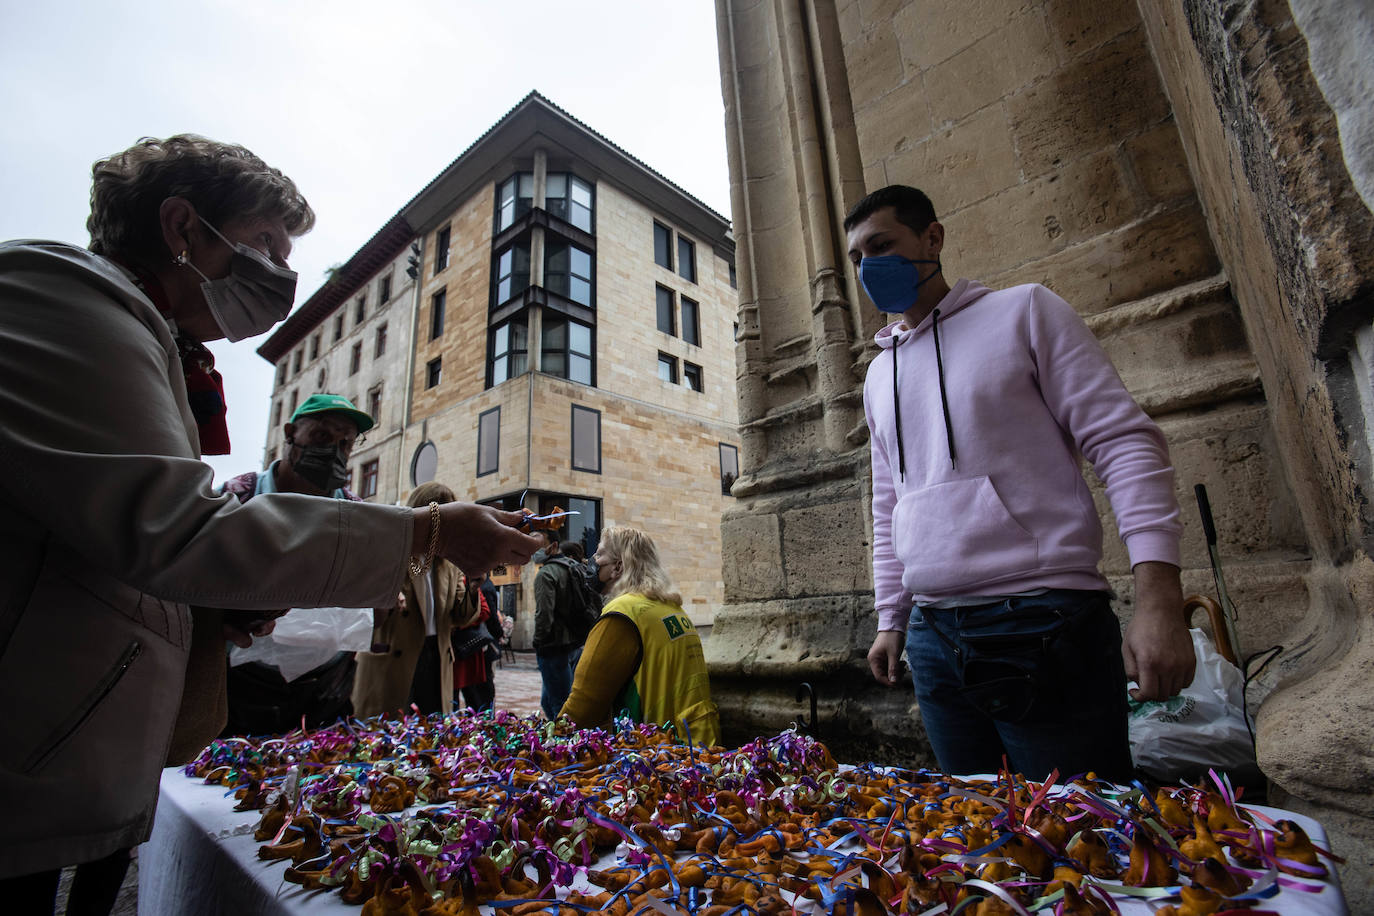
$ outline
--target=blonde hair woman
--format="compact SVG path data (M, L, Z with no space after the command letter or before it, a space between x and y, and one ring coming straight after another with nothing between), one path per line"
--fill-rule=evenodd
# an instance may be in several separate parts
M720 742L719 712L712 701L702 644L661 561L653 540L641 530L613 525L603 531L593 559L608 599L587 641L574 678L573 688L561 711L581 727L603 726L615 715L627 715L636 722L672 723L682 739L711 746Z

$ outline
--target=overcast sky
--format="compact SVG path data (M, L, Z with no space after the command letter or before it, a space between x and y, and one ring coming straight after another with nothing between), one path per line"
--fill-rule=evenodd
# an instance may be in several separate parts
M475 0L393 0L387 3L299 0L140 0L134 3L0 0L0 239L47 238L86 245L91 163L144 137L189 132L243 144L296 180L318 215L317 228L297 241L291 264L299 273L298 304L320 287L326 267L346 260L398 209L532 89L561 107L729 218L728 181L713 4L614 0L479 2ZM265 437L273 369L254 352L264 338L211 344L226 384L233 454L209 459L219 480L259 466Z

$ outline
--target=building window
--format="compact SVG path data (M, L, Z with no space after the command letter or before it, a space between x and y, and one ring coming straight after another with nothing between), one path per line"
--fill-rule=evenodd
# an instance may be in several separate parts
M274 428L281 425L282 411L282 402L277 401L274 405L272 424Z
M294 414L298 404L298 399L299 391L298 389L291 392L288 411L289 414Z
M546 178L545 208L552 215L566 221L588 233L592 233L593 194L591 185L570 174L550 173Z
M699 304L695 301L684 296L681 299L681 337L687 343L700 347L700 336Z
M302 368L303 349L298 349L293 353L292 360L292 372L293 376L299 374Z
M277 385L279 386L284 385L287 378L288 366L289 359L284 357L277 367Z
M676 331L675 324L674 294L672 290L662 286L656 286L657 330L670 335L675 335Z
M361 481L361 488L357 495L366 498L374 497L378 491L379 459L374 459L362 464Z
M679 234L677 247L678 257L678 275L691 282L696 283L695 247L694 243Z
M600 411L574 404L571 408L571 465L574 470L601 473L601 450Z
M511 246L497 256L495 274L495 305L499 306L525 290L529 285L530 260L528 242L523 242Z
M489 379L489 388L526 372L528 365L528 326L524 314L511 318L492 329L490 336Z
M719 443L721 491L723 495L731 495L731 487L739 475L738 449L731 444Z
M355 326L362 324L366 316L366 294L358 296L355 306Z
M349 467L346 479L343 488L353 493L354 481L354 468Z
M374 425L381 426L382 396L382 386L379 385L368 391L368 412L374 421Z
M326 366L321 366L317 374L316 390L322 393L325 389L325 382L327 375Z
M378 297L379 305L384 305L389 302L391 296L392 274L388 273L379 280L378 293Z
M383 324L377 328L375 336L374 354L374 358L380 358L385 353L387 341L387 325Z
M341 311L335 318L333 338L333 342L337 343L343 335L345 319L345 314Z
M733 261L728 263L728 272L729 284L732 289L737 289L737 280L736 265Z
M412 485L416 486L434 480L437 472L437 448L432 441L427 440L418 447L412 459L411 475Z
M543 326L543 335L541 357L541 371L587 385L593 385L593 355L592 330L588 325L566 319L546 311Z
M703 388L702 367L692 363L684 361L683 366L683 373L684 381L693 391L702 392Z
M446 305L446 289L433 294L431 304L430 340L435 340L442 336L444 332Z
M362 356L362 343L357 341L352 348L350 360L350 375L356 374L360 371Z
M309 358L313 360L319 357L321 346L321 334L317 333L311 337L310 344L310 353Z
M477 477L497 472L499 468L500 407L496 406L479 414L478 423L477 462Z
M529 172L523 172L513 175L497 187L497 231L499 232L511 226L531 209L533 202L533 174Z
M558 242L546 242L545 276L544 280L545 288L585 306L592 307L592 282L593 260L591 253L570 244Z
M436 275L447 268L449 262L450 232L450 227L446 226L437 232L435 246L435 266L434 271Z
M655 263L667 269L672 271L672 234L670 229L655 221L653 229L654 239L654 255Z
M442 357L436 357L428 362L426 368L426 389L431 389L436 387L440 384L442 368Z
M670 355L660 352L658 355L658 362L657 366L658 376L661 380L674 384L678 384L678 363L676 358Z

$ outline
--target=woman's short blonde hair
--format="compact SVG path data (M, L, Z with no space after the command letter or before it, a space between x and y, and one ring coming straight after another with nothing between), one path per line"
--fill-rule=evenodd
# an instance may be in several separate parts
M218 229L230 221L248 218L281 218L293 238L311 230L316 216L292 180L242 146L217 142L196 135L182 134L163 139L144 138L129 149L96 162L92 169L91 211L87 224L92 252L149 261L171 256L163 242L159 209L166 198L183 196L195 207L197 213Z
M642 594L654 601L681 606L681 595L674 588L670 577L662 565L655 543L646 532L626 526L609 526L601 532L599 546L611 557L621 563L623 570L607 595L608 599L624 594Z
M456 497L453 491L443 484L432 481L418 485L410 496L408 502L409 506L415 508L426 506L431 502L436 502L442 504L455 501Z

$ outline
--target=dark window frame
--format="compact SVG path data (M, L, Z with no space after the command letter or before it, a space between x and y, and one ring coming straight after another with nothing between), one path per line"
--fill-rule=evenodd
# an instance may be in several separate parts
M365 499L376 496L379 492L380 464L380 458L375 458L363 463L360 467L359 491L355 494Z
M379 383L368 390L367 399L368 413L372 417L375 426L381 426L382 397L383 387L383 383Z
M671 384L675 385L679 384L679 373L678 358L674 355L659 351L657 362L658 366L668 365L670 378L664 380L661 374L656 375L660 381L665 381Z
M355 305L355 326L360 325L366 320L366 294L365 292L357 298Z
M697 283L696 254L696 243L678 233L677 240L677 257L678 261L677 270L678 276L693 283Z
M449 266L449 251L451 243L451 226L447 225L437 231L435 237L435 264L433 274L437 275Z
M654 260L657 265L671 271L674 269L673 262L673 232L671 228L655 220L653 224ZM659 240L661 231L666 238L666 245L660 258Z
M595 234L595 206L596 200L595 185L579 177L574 172L564 171L546 173L545 211L552 217L560 220L588 234ZM572 191L575 183L584 186L591 201L591 205L586 207L588 226L581 226L574 218L574 206L582 206L574 203ZM548 191L549 179L560 175L565 181L565 192L563 196L550 197ZM554 205L554 201L563 201L563 213L558 212L558 208Z
M321 344L322 332L311 335L310 342L309 360L313 360L319 357L321 349Z
M442 380L442 354L430 360L426 364L426 379L425 390L430 390L439 386Z
M357 374L361 370L363 341L356 341L350 354L350 368L349 375L352 376Z
M597 372L596 349L596 326L546 309L541 322L540 359L540 372L578 384L584 384L590 387L596 387ZM546 344L548 329L554 323L562 323L565 327L564 344L561 350L552 350ZM585 352L573 350L572 325L587 329L589 350ZM589 380L583 381L572 377L573 356L585 358L589 364ZM551 372L546 367L545 356L551 352L557 352L562 355L564 372L560 373Z
M495 207L495 232L499 234L514 225L533 209L533 171L516 171L504 180L497 183L494 201ZM508 185L513 186L514 193L511 198L511 218L509 222L502 221L503 204L503 191ZM519 180L523 176L528 176L530 183L530 197L524 198L520 196ZM528 202L521 210L521 200Z
M661 284L656 284L656 324L657 330L670 336L676 336L677 327L676 314L676 294L674 290ZM669 327L664 328L665 316ZM666 316L664 309L666 295Z
M593 473L598 475L602 474L603 457L602 450L603 441L601 433L601 411L596 409L574 403L570 405L570 433L569 438L570 446L570 466L572 470ZM595 467L580 466L577 462L576 434L579 410L595 419L595 440L596 462Z
M526 310L511 315L505 319L490 326L487 335L486 388L489 389L524 374L530 372L529 351L529 316ZM504 327L508 329L516 324L523 325L525 332L525 345L523 350L514 347L514 334L507 330L508 347L502 353L507 360L507 375L499 381L495 381L495 366L498 355L495 350L497 333ZM511 362L515 354L524 354L524 368L517 372L510 371Z
M686 344L701 347L700 302L684 295L679 295L679 307L680 337ZM692 320L688 322L688 313L689 305L692 313ZM690 327L692 334L687 333Z
M446 314L446 287L431 295L430 312L430 341L436 340L442 337L444 333Z
M501 406L497 405L479 413L476 458L476 476L480 477L499 472L500 458L500 438ZM484 422L486 418L495 413L495 451L493 464L488 470L483 470L484 436Z
M547 292L587 308L596 309L596 253L568 239L556 237L552 240L546 235L544 250L544 268L543 287ZM555 275L564 276L562 271L551 271L549 263L556 249L561 247L567 249L568 267L566 273L566 290L556 289L550 278ZM587 256L589 273L585 276L574 273L572 253L574 250ZM573 297L572 282L574 278L582 280L587 284L589 301L585 302Z
M391 289L393 276L393 272L389 272L379 279L378 286L378 294L379 306L387 304L391 298Z
M704 393L704 381L703 370L700 365L683 360L682 381L692 390L698 393ZM694 374L696 378L696 384L692 384L691 380Z
M342 338L344 331L344 325L346 318L345 310L341 310L335 317L335 322L333 338L333 343L338 343Z
M739 450L737 446L728 443L718 442L719 460L722 495L731 495L730 488L734 481L738 479L740 475ZM727 482L727 475L725 457L727 448L733 456L734 472Z
M493 254L491 273L491 302L490 307L493 311L514 300L531 287L531 265L532 261L530 240L528 236L522 236ZM511 269L509 274L502 274L501 260L507 253L511 254ZM505 278L511 278L510 291L503 299L499 292L502 282ZM515 253L517 249L524 252L525 266L523 272L516 269L518 257ZM524 284L517 287L513 279L523 273Z
M379 358L385 354L387 342L387 332L388 326L385 322L377 327L374 337L374 359Z

